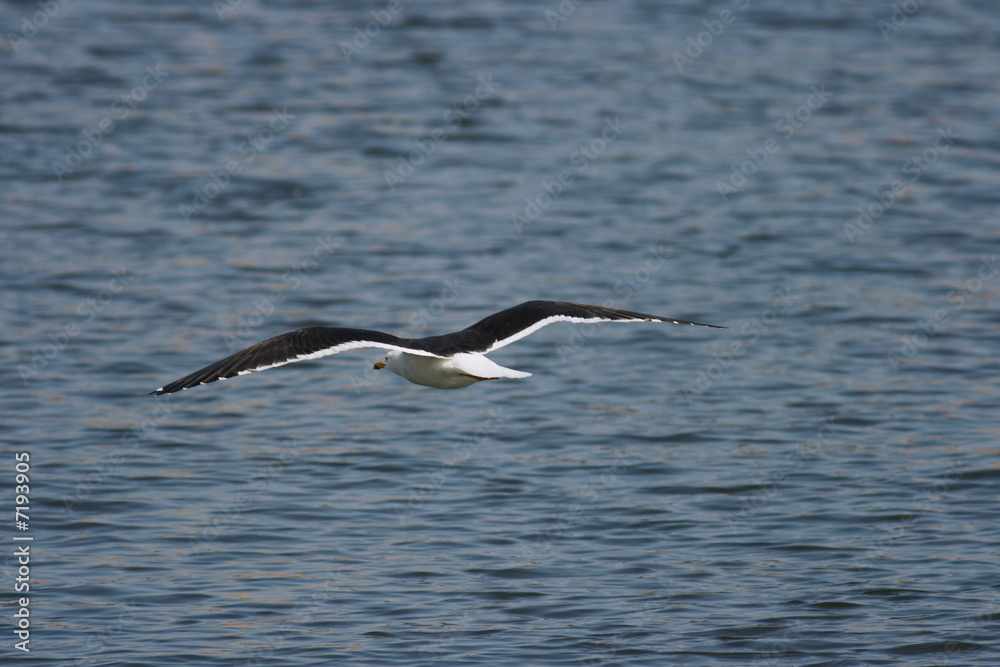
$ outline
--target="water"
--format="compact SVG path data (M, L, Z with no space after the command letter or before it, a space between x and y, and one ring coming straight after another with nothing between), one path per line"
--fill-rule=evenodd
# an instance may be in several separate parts
M994 665L998 663L997 468L997 216L999 12L991 2L925 3L894 16L892 4L758 2L747 3L477 3L215 3L142 4L68 3L11 48L40 5L13 1L0 6L5 51L0 69L4 310L5 601L14 614L15 536L30 536L30 654L17 650L12 626L3 641L4 664L243 665L247 664ZM422 336L455 330L499 309L535 297L602 303L730 326L724 330L658 325L553 326L492 356L534 377L451 392L431 390L370 369L379 352L359 352L253 375L159 399L146 393L251 342L304 325L360 326ZM30 454L30 528L19 532L12 522L15 452Z

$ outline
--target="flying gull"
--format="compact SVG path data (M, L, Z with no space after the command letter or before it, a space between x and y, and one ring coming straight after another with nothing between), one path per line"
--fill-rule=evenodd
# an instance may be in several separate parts
M459 332L422 338L402 338L378 331L348 328L310 327L285 333L256 344L151 392L155 395L169 394L200 385L305 360L315 359L357 348L382 348L390 351L374 365L374 370L385 368L413 383L441 389L463 388L480 381L504 378L527 378L531 373L505 368L488 359L485 355L518 340L554 322L592 323L613 321L626 322L663 322L720 328L724 327L598 306L557 301L535 300L496 313Z

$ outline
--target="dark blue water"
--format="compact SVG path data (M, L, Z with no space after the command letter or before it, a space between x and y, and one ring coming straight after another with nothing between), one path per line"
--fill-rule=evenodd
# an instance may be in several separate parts
M232 2L0 4L0 159L3 278L3 441L5 664L166 665L586 664L591 665L999 665L998 462L1000 208L1000 12L994 3L571 2ZM336 324L423 336L457 330L499 309L536 297L598 303L729 326L728 330L660 325L553 326L492 355L500 363L535 376L445 393L369 370L381 352L353 352L155 399L146 393L252 342L298 327ZM30 455L30 523L15 526L15 454ZM21 596L30 597L29 654L15 647ZM17 548L30 546L30 591L17 593Z

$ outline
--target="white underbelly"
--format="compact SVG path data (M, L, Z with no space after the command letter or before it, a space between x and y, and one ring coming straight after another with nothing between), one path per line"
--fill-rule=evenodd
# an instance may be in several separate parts
M532 374L502 367L482 355L476 354L460 353L446 359L404 353L393 359L389 366L390 370L413 383L443 389L456 389L469 386L479 381L488 379L528 377Z
M404 353L390 369L411 382L417 384L442 389L457 389L472 385L480 379L463 373L460 369L456 368L451 358L447 359L416 355L409 355Z

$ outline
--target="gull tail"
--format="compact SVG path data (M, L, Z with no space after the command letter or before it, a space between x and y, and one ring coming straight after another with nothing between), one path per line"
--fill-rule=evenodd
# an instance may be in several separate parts
M498 373L494 376L498 377L516 379L531 377L532 373L515 370L497 365Z
M473 376L485 378L504 378L517 379L531 377L531 373L510 369L499 365L484 356L477 354L463 354L461 355L455 355L457 364L461 368L463 372Z

